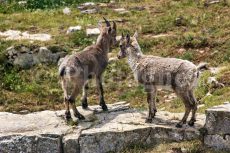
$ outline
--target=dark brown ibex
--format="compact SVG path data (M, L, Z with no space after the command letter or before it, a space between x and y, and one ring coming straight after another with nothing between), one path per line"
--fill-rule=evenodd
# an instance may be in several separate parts
M88 80L94 76L96 77L96 83L100 98L100 105L105 112L108 109L105 103L103 94L102 79L102 75L108 63L108 52L112 49L110 48L116 44L116 24L114 21L112 28L109 21L104 18L107 27L102 27L101 24L99 25L100 33L95 44L85 48L83 51L72 55L66 56L61 63L59 67L59 76L60 74L62 88L64 92L64 101L66 110L65 114L67 120L71 119L71 116L69 108L69 103L73 110L75 116L80 119L84 119L84 116L79 113L77 109L75 104L75 100L76 96L80 93L81 88L83 88L82 107L87 109L88 105L87 100L87 96ZM69 88L71 85L72 89Z
M123 35L120 41L120 51L118 55L119 59L123 58L127 56L128 58L128 63L132 70L135 78L139 83L143 84L147 93L147 101L149 105L149 113L146 122L151 122L154 117L157 110L155 104L155 100L157 91L157 87L160 86L167 87L166 90L169 87L182 99L185 106L185 113L183 119L175 126L180 127L185 124L191 110L192 114L191 120L187 123L191 126L193 126L196 120L197 102L196 98L194 96L193 92L197 84L198 79L199 75L199 71L203 68L207 68L205 62L197 66L187 60L183 60L174 58L165 58L154 56L148 55L143 55L143 54L136 38L137 34L136 32L132 38L128 34L125 39Z

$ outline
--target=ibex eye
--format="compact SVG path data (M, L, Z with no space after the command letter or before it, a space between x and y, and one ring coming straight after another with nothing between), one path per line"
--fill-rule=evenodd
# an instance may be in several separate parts
M122 45L118 46L121 48L122 48Z

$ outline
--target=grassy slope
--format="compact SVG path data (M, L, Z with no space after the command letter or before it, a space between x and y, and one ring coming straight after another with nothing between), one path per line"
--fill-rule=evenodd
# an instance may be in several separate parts
M33 33L48 33L53 35L52 41L46 42L35 42L32 44L27 41L6 41L0 40L0 61L4 56L2 54L7 47L18 44L56 46L64 47L70 54L73 49L80 49L96 40L93 38L86 37L83 31L75 33L71 35L66 35L66 31L69 26L79 25L83 26L83 30L88 27L96 27L98 20L104 16L111 19L123 18L128 20L128 22L118 24L118 33L139 30L140 36L139 40L144 53L149 54L167 57L176 57L191 60L197 64L201 61L210 62L212 66L228 66L230 55L230 37L229 33L230 19L230 11L229 7L221 3L206 7L199 1L186 0L186 1L178 1L162 0L154 2L147 0L139 2L125 0L127 1L114 5L117 7L124 7L128 9L137 6L148 6L144 11L131 11L129 14L121 15L115 12L110 8L102 8L98 14L88 15L83 15L73 6L71 15L63 15L62 9L48 10L42 11L40 10L31 12L27 11L18 12L10 14L0 14L0 31L11 29L26 31ZM0 111L17 111L24 110L35 111L49 109L62 109L62 92L58 82L56 65L39 65L30 70L19 71L11 68L5 71L1 70L2 74L1 82ZM105 99L109 103L122 100L129 101L133 107L143 108L147 108L146 98L142 86L138 86L134 80L131 72L124 59L108 66L104 76ZM230 87L215 91L212 97L203 98L207 92L209 87L205 83L210 73L206 72L201 78L200 84L196 94L201 103L205 103L205 107L198 111L203 112L206 108L223 102L229 100ZM179 98L169 103L164 102L164 98L165 92L161 92L157 95L160 100L157 105L173 112L183 111L183 106ZM89 101L90 105L98 103L98 95L95 87L95 83L92 81L89 93ZM226 85L229 85L228 75L230 70L227 69L218 75L219 80L224 80ZM169 37L155 38L148 36L162 33L167 33L174 36ZM188 51L182 53L177 52L180 48L184 48ZM114 57L118 50L117 48L113 53ZM79 104L80 95L77 102Z

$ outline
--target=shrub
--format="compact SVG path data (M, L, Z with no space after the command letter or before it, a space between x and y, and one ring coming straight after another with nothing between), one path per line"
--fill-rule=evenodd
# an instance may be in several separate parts
M88 37L87 36L85 32L83 31L77 31L72 34L70 39L74 44L75 45L81 47L79 46L84 47L92 44L93 40L92 38Z
M198 48L207 47L209 44L207 37L203 36L204 35L199 35L192 33L187 33L183 35L180 39L178 43L179 46L183 46L185 48Z

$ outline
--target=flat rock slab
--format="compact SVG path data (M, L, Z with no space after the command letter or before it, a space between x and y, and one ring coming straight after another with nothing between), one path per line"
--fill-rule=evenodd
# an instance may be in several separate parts
M182 129L175 128L175 125L182 116L184 114L180 113L158 112L156 117L151 124L144 123L148 112L130 109L128 103L122 102L108 105L109 111L104 113L99 106L90 106L88 110L84 110L79 107L79 111L86 117L86 121L77 121L79 122L78 126L68 126L64 119L64 111L46 111L33 113L25 115L15 114L3 112L0 113L0 153L23 152L41 152L43 153L50 152L54 153L59 152L74 153L78 152L85 153L103 153L111 151L119 151L131 145L140 143L147 144L158 142L161 140L168 141L179 141L196 139L199 137L199 133L198 129L204 126L205 115L198 115L198 118L195 127L184 126Z
M230 105L229 103L225 103L227 104L216 106L206 110L206 114L207 116L205 126L205 130L206 128L207 132L204 138L204 142L207 146L215 148L215 149L228 150L230 151Z
M0 33L0 37L5 37L6 40L27 40L42 41L47 41L51 40L51 35L47 34L29 34L27 31L23 32L15 30L7 30L9 31L1 32Z
M95 35L99 35L100 33L100 32L99 28L89 28L87 29L86 30L86 35L88 36Z

